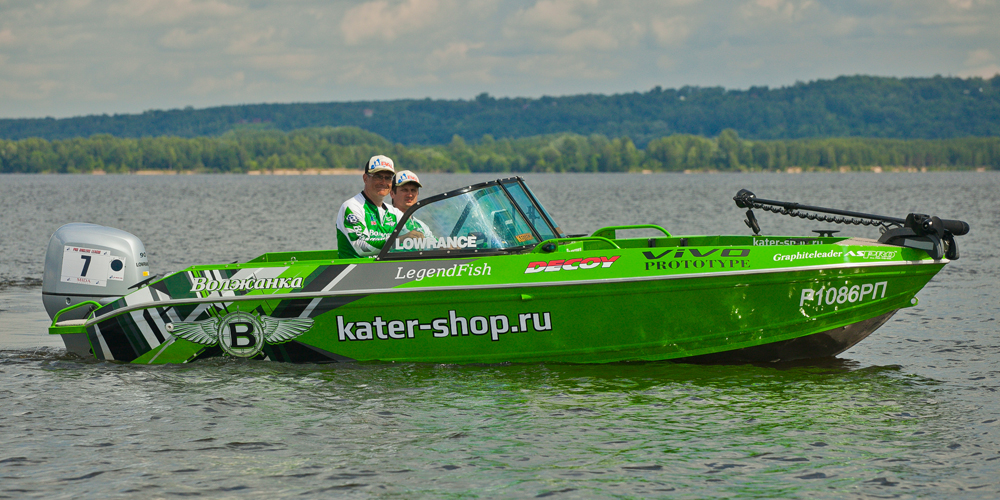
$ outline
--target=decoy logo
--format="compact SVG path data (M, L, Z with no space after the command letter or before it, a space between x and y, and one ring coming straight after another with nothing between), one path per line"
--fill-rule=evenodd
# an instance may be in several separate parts
M249 358L259 355L265 344L278 344L290 341L303 334L311 328L313 320L309 318L297 318L279 319L237 310L220 318L213 318L197 322L180 322L166 324L167 331L176 337L207 346L218 344L226 354L237 357Z

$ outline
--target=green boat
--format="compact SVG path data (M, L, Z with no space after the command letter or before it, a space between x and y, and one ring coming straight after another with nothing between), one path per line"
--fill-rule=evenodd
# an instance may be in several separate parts
M69 352L102 360L144 364L181 363L221 356L303 363L368 361L450 363L596 363L673 360L734 363L784 361L835 356L868 336L900 309L917 304L916 293L959 252L954 238L970 230L964 222L917 214L896 218L761 199L743 189L734 197L754 235L676 236L656 224L604 227L588 235L565 235L519 176L469 186L422 200L409 209L376 258L338 259L336 250L268 253L247 262L195 266L161 277L150 277L144 247L137 237L116 229L87 224L67 224L52 235L47 252L43 300L53 320L49 334L61 335ZM829 230L815 236L762 236L753 209L830 222L881 228L878 239L836 237ZM423 237L402 238L400 228L420 226Z

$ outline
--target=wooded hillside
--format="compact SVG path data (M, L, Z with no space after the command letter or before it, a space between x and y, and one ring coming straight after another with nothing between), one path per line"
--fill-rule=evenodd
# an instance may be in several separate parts
M796 84L780 88L754 87L747 90L727 90L717 87L656 88L644 93L531 98L494 98L484 93L471 100L417 100L243 105L200 109L154 110L139 114L89 116L63 119L0 119L0 138L14 140L35 137L51 140L106 134L120 138L221 136L229 131L247 129L270 129L288 132L304 128L353 126L379 135L393 143L427 145L448 144L456 134L467 142L478 142L486 134L498 140L566 133L588 136L595 133L612 139L628 137L640 149L655 139L676 134L716 137L728 127L745 139L764 140L840 137L919 139L1000 136L1000 74L991 79L942 77L924 78L894 78L854 76Z
M714 170L723 171L773 171L796 167L809 170L867 170L873 166L940 169L1000 168L1000 137L916 140L853 138L776 140L754 141L741 139L734 129L725 129L715 138L678 134L651 140L645 149L638 149L630 138L610 138L600 135L555 134L516 139L495 139L487 134L473 144L456 135L447 145L428 146L395 144L373 133L352 127L304 129L292 132L242 130L215 137L118 138L108 135L53 141L35 138L0 142L0 173L54 173L159 171L164 172L235 172L348 168L361 172L361 165L373 154L387 154L395 160L398 168L424 172L594 172Z

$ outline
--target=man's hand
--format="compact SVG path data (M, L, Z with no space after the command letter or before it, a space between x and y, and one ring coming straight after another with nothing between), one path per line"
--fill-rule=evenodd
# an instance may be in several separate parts
M399 238L404 239L420 239L424 238L424 234L420 231L416 230L412 230Z

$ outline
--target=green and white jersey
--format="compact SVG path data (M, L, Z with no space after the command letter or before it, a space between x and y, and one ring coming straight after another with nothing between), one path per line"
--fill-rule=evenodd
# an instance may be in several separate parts
M433 234L429 227L424 223L418 219L412 217L406 221L406 227L407 231L414 231L412 230L420 231L423 235L424 238L434 238Z
M402 214L398 209L385 203L377 207L364 193L360 193L354 197L344 202L340 208L337 218L337 236L338 258L347 258L372 257L378 254L395 227Z

